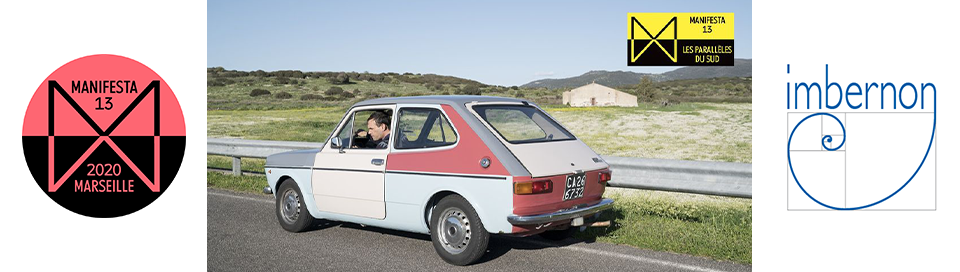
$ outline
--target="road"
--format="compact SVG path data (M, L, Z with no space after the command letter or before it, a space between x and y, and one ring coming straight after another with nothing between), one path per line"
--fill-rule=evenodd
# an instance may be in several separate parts
M662 271L696 271L707 272L730 271L751 271L751 267L699 257L640 249L632 247L570 239L560 242L553 242L534 237L521 238L493 236L487 252L479 263L466 267L458 267L447 264L437 256L428 235L409 233L347 223L322 221L311 230L301 233L290 233L281 229L275 216L272 196L235 193L230 191L208 189L207 216L208 233L207 238L208 270L213 271L405 271Z

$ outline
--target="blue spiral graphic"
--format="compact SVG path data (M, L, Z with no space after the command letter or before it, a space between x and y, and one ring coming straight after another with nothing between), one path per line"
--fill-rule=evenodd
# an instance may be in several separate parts
M788 139L787 150L788 161L791 174L794 180L806 196L821 206L836 210L856 210L870 207L883 202L897 194L912 181L922 167L928 156L934 140L936 128L936 104L934 99L933 123L933 127L927 149L922 160L917 168L905 183L895 191L889 195L875 202L862 206L845 208L831 206L821 202L807 192L799 181L794 171L790 154L790 147L794 133L802 123L812 117L819 116L829 116L840 124L843 134L843 140L840 144L833 148L826 147L826 143L833 141L833 137L829 135L825 136L821 139L821 144L827 151L836 151L844 145L847 138L845 128L843 124L837 117L832 114L823 112L811 114L802 119L792 130Z

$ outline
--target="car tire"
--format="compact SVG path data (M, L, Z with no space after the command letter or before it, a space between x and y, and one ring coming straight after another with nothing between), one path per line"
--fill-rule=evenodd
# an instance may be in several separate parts
M561 241L567 238L572 236L576 231L579 228L571 226L567 228L560 230L549 230L539 234L539 236L547 240L556 241Z
M440 257L446 262L454 265L463 266L471 264L478 260L486 251L490 236L476 212L468 202L462 196L453 194L445 197L438 202L431 215L431 239L435 249Z
M292 180L287 180L287 182L283 182L277 191L276 196L276 212L278 220L282 228L290 232L300 232L304 231L314 223L314 219L307 210L303 199L303 195L297 183Z

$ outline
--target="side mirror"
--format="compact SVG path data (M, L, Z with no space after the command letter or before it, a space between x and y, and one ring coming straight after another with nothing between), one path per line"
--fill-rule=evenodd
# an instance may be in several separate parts
M340 138L338 137L333 137L331 140L331 148L338 148L339 153L344 153L344 147Z
M340 148L342 144L341 141L342 140L338 137L333 137L331 140L331 147L334 148Z

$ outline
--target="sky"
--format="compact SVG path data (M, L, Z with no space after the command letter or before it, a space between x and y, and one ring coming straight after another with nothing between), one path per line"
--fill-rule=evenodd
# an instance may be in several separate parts
M235 1L209 0L207 9L208 67L221 67L234 70L275 70L433 73L476 80L486 84L509 86L520 85L539 79L573 77L592 70L615 70L656 73L672 70L678 67L631 67L626 65L627 12L735 12L735 58L752 58L752 8L749 0L721 4L717 1L522 1L486 1L475 3L460 1L417 1L410 3L398 1L288 1Z

